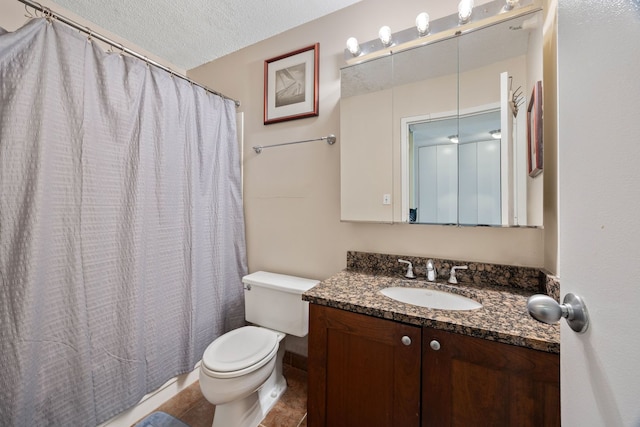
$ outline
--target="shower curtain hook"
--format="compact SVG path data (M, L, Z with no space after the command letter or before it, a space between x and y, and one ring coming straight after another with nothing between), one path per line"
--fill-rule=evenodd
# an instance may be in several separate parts
M92 42L92 31L89 27L85 27L88 32L89 33L87 38L87 42L90 43Z
M149 68L149 60L147 56L144 56L144 59L146 63L147 68Z
M25 4L24 7L26 14L24 16L29 19L33 19L34 17L34 16L29 10L27 6L27 4Z
M41 11L45 9L43 7L40 3L33 1L33 3L37 5L39 7L39 11L38 9L34 7L34 15L36 18L44 16ZM26 9L26 5L25 3L25 7Z
M120 46L120 48L121 50L119 54L119 56L122 58L123 57L125 52L124 51L124 47L121 43Z
M44 16L48 23L50 24L52 23L53 15L53 14L50 8L46 7L43 8L44 12Z

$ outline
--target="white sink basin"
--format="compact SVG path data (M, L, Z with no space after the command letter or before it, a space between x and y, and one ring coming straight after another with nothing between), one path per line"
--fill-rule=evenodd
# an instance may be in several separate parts
M482 304L469 298L459 295L447 292L424 288L402 287L389 287L381 290L382 294L395 300L405 303L434 309L451 310L474 310L482 307Z

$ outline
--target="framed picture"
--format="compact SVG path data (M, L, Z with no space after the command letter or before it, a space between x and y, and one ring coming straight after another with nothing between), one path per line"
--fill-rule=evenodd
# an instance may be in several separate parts
M264 64L264 125L314 116L318 116L318 95L319 43L273 58L266 60Z
M543 168L543 122L542 99L542 82L538 81L534 86L528 106L527 113L527 134L528 156L528 172L530 177L534 177L541 173Z

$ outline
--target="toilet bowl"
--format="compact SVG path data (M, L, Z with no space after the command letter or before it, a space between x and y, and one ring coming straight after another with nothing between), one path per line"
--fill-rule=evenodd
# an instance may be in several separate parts
M213 342L206 350L201 363L199 379L203 396L216 407L213 426L257 426L286 389L286 381L282 374L282 360L285 352L280 350L280 343L285 334L264 328L246 326L225 334Z
M316 285L318 281L265 272L257 272L242 278L245 285L245 319L258 326L244 326L222 335L209 345L203 355L199 373L200 386L203 396L216 407L214 415L213 427L256 427L266 415L286 389L286 381L282 373L282 366L285 350L283 341L287 333L305 337L308 332L308 303L301 300L301 294Z

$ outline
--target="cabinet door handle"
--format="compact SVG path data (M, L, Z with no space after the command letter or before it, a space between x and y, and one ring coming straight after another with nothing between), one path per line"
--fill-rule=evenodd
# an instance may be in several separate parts
M412 341L410 337L406 336L403 336L401 340L401 341L405 346L409 346L410 345Z
M430 347L434 350L436 351L440 350L441 347L440 343L436 340L432 340L430 343Z

